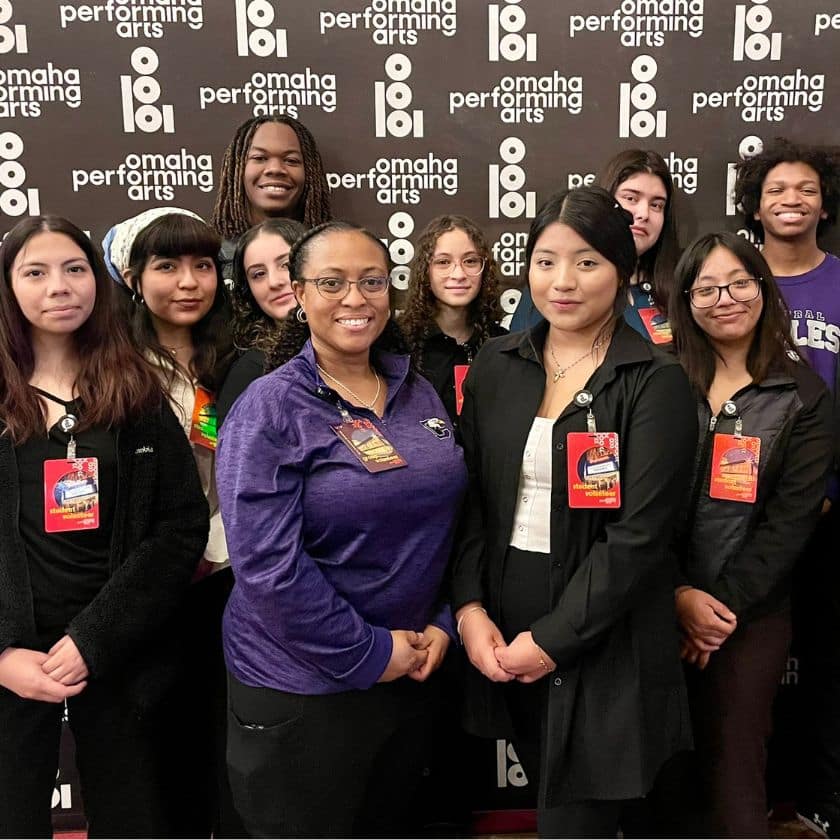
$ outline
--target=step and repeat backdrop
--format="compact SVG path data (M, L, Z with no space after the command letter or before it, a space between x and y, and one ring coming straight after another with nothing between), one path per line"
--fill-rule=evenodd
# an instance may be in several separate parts
M732 197L735 163L778 136L826 144L840 144L840 68L840 9L834 0L442 0L0 0L0 236L25 215L46 212L66 215L99 241L112 223L158 204L176 204L210 217L223 153L237 125L251 115L283 113L302 119L318 140L330 184L335 215L365 224L387 241L395 263L394 286L405 290L415 235L431 217L448 211L466 214L485 227L504 276L503 307L510 314L519 297L526 231L542 200L556 189L590 183L601 165L622 147L654 148L666 158L675 179L681 242L705 230L742 228ZM485 786L476 808L520 807L531 800L512 746L491 742L480 760ZM55 796L56 813L72 814L77 798L72 768L64 763ZM792 659L785 686L796 686L796 659ZM836 251L840 240L834 232L824 245Z

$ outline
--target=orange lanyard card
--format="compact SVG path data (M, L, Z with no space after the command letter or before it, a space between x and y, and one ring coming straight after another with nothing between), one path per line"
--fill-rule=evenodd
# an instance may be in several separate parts
M471 365L454 365L454 376L456 399L456 414L460 416L462 409L464 400L463 389L463 384Z
M217 414L213 395L202 387L197 387L195 393L195 401L190 430L189 441L215 451L217 444Z
M94 457L73 459L52 459L44 461L44 494L45 532L50 533L96 529L99 525L99 494L98 459Z
M638 308L638 313L652 343L657 344L666 344L671 343L673 339L671 327L668 321L656 307Z
M407 463L391 444L374 426L369 419L362 418L349 418L339 424L331 427L339 438L359 460L370 473L382 472L406 466Z
M617 432L570 432L567 437L568 496L570 508L600 508L617 509L621 505L619 459L619 442Z
M711 498L750 503L754 503L757 495L758 471L761 440L757 437L748 437L725 434L716 434L714 438L709 494Z

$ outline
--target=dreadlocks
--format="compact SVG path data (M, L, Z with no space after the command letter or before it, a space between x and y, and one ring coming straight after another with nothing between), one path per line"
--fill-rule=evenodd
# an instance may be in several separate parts
M314 138L308 129L296 119L285 115L271 115L251 118L239 126L224 156L219 179L219 187L211 221L214 228L226 239L235 240L253 224L250 212L250 205L245 193L243 178L247 156L256 130L266 122L282 123L292 128L298 138L303 159L305 183L296 214L307 228L331 220L329 193L322 161Z

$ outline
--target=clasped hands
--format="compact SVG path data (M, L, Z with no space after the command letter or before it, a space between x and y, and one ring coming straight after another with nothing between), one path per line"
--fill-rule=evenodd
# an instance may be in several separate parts
M704 591L691 587L682 587L675 592L676 612L683 635L680 654L682 659L702 670L706 667L713 652L718 651L737 627L737 617L725 604Z
M390 682L404 676L423 683L442 663L450 642L448 634L436 625L428 624L422 632L407 630L390 630L393 644L392 654L387 667L377 682Z
M30 649L9 647L0 654L0 684L22 698L46 702L59 703L82 692L87 684L88 668L71 637L65 635L46 653Z
M547 653L537 646L530 631L519 633L508 646L497 626L482 609L475 609L476 604L467 604L458 611L462 619L461 638L471 663L490 680L496 682L509 682L515 680L524 683L533 683L555 669L556 664Z

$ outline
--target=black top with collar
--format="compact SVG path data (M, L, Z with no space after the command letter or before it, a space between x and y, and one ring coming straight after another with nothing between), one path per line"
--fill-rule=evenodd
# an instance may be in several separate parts
M691 742L673 596L676 567L670 547L673 528L688 488L697 439L696 406L687 378L674 357L655 347L620 319L605 357L586 384L598 431L619 433L622 502L620 510L570 509L568 502L566 451L567 433L586 431L587 409L571 403L554 423L548 587L552 610L531 625L533 637L558 665L548 677L544 725L546 738L540 802L547 807L582 799L630 799L647 794L662 763ZM544 322L527 331L491 340L480 350L466 381L461 428L470 483L458 540L453 553L452 604L454 610L472 600L480 601L498 625L504 567L516 505L525 442L544 393L547 377L541 361L548 325ZM510 734L510 721L499 688L472 669L466 722L471 730L482 735Z
M433 323L428 329L422 346L420 373L430 381L440 397L453 424L457 426L458 418L456 408L455 376L454 371L456 365L471 365L481 346L475 332L465 343L460 343L455 339L441 331L437 324ZM490 330L491 338L506 335L507 331L501 326L493 325Z

